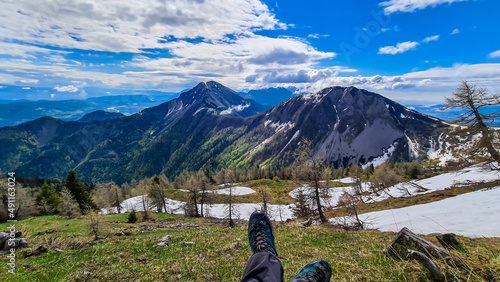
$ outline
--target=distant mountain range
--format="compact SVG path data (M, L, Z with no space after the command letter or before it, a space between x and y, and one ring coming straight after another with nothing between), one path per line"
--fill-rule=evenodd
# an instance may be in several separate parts
M43 117L48 116L59 119L69 121L81 119L86 114L98 110L105 110L111 112L119 112L126 115L130 115L136 113L145 108L157 105L159 102L145 95L120 95L118 96L107 96L90 98L79 100L71 100L53 101L47 100L31 101L27 100L15 101L2 101L5 103L0 103L0 127L5 126L11 126L34 120Z
M93 112L92 112L85 115L77 121L83 123L85 123L95 121L101 121L109 119L114 119L123 117L126 115L116 112L107 112L102 110L98 110Z
M278 87L280 88L268 88L256 90L251 90L246 93L239 93L246 98L251 99L263 105L274 106L295 96L294 93L297 90L293 87L287 88Z
M84 122L67 122L53 118L45 117L13 127L0 128L0 171L13 170L19 175L63 178L69 169L75 169L84 182L113 181L120 183L164 172L167 176L172 177L185 170L192 171L207 167L215 169L236 165L249 167L255 165L283 167L294 163L296 153L304 137L312 141L312 153L326 164L346 166L352 163L358 164L377 163L385 160L404 161L412 160L422 153L453 150L453 145L460 141L465 142L468 137L455 138L453 132L456 127L439 119L416 112L375 93L351 87L331 87L314 94L296 96L270 108L248 99L216 82L206 82L198 85L175 99L125 117Z

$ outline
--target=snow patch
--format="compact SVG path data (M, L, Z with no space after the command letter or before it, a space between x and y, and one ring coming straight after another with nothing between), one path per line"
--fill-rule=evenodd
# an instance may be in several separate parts
M360 219L367 222L369 228L375 228L382 231L388 231L397 232L403 227L407 227L414 232L420 234L443 233L453 233L464 236L473 237L500 237L500 226L493 223L498 221L498 216L500 213L500 186L490 189L477 191L460 195L439 201L430 203L402 208L368 213L359 215ZM334 223L338 219L329 219Z

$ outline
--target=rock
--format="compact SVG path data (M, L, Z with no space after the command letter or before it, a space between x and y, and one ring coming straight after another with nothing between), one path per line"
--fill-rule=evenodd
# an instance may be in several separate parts
M58 248L55 248L54 251L58 252L62 252L64 251Z
M92 273L87 271L83 271L83 275L91 275Z
M241 239L239 238L238 237L237 241L232 244L231 247L233 249L242 247Z
M165 242L161 242L157 244L157 247L165 247L169 245Z
M2 253L7 253L11 251L9 250L13 248L16 249L16 250L20 248L27 247L29 246L26 241L25 238L13 238L15 239L11 239L5 240L1 250L4 252ZM12 242L10 246L7 240L11 240L14 242L12 247Z
M168 243L166 244L171 244L173 241L171 235L167 235L165 236L160 240L162 241Z
M195 243L193 242L184 242L184 246L188 246L195 245Z

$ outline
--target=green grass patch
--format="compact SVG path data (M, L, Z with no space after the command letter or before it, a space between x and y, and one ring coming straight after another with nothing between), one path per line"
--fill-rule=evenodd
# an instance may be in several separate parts
M178 223L196 223L200 228L158 228L151 231L141 230L140 223L132 224L124 223L126 215L105 215L103 238L94 242L85 229L86 221L82 219L68 219L54 216L31 218L17 222L16 227L24 232L26 238L31 247L16 253L16 275L7 274L7 256L0 257L0 281L85 281L89 280L112 281L239 281L251 254L247 241L247 225L243 222L232 230L222 225L212 223L213 219L185 219L181 216L154 214L158 220L174 220ZM345 232L328 226L313 226L306 229L298 227L296 222L275 224L276 246L282 260L286 280L294 276L303 265L314 260L321 259L329 261L333 270L332 281L428 281L427 273L417 262L393 261L385 257L382 251L391 241L395 234L375 231ZM474 272L466 272L438 263L450 280L499 280L500 238L471 239L460 237L459 239L468 250L466 262L474 268ZM54 251L55 245L49 245L50 250L40 255L24 258L25 254L43 244L47 244L49 237L65 249L61 252ZM166 247L156 247L164 235L172 235L173 245ZM235 248L231 246L240 238L244 246ZM125 231L125 235L115 235L114 231ZM8 224L0 224L0 230L5 230ZM196 242L191 246L185 246L183 242ZM433 237L423 236L427 239L436 243ZM147 225L158 225L154 221ZM69 244L76 241L81 244Z

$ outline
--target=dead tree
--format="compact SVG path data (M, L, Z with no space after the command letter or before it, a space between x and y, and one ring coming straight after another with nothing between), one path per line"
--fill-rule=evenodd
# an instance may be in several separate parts
M473 129L482 134L479 144L479 148L485 148L490 155L492 160L500 164L500 154L494 146L495 135L486 124L489 121L493 121L500 116L500 113L493 113L485 114L480 111L483 107L499 105L500 103L500 94L490 94L486 88L478 87L474 84L470 84L464 79L450 98L445 97L446 104L445 109L454 108L460 108L466 111L455 121L471 124Z

